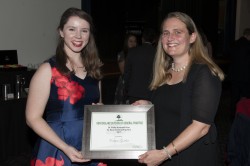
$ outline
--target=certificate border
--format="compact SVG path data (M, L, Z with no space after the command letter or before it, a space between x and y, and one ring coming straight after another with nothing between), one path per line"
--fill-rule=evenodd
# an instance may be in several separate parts
M148 146L147 144L148 149L146 150L150 150L155 149L156 145L155 144L155 124L154 109L154 105L141 105L137 106L129 105L85 105L84 108L84 121L83 126L82 147L82 153L84 154L84 158L89 159L137 159L139 158L137 157L147 151L125 150L118 150L120 151L115 150L115 151L110 150L104 151L106 150L98 151L91 151L90 148L90 141L92 112L141 112L145 113L146 111L147 119L147 140ZM101 142L101 137L100 140Z

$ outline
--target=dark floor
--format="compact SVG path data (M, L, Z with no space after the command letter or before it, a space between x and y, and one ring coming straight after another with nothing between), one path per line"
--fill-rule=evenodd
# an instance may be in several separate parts
M230 93L227 83L223 83L223 89L220 103L218 111L216 118L216 123L218 131L218 137L220 156L218 156L220 159L220 163L217 165L221 166L225 166L227 165L225 161L226 154L226 150L228 138L228 134L230 129L231 124L229 116ZM117 77L113 76L115 77L110 77L110 79L106 79L103 83L105 88L103 88L103 94L104 98L103 100L104 104L112 104L113 102L113 97L116 85L117 79ZM20 154L19 156L15 157L14 156L11 160L1 161L0 162L0 166L28 166L29 162L30 154ZM121 166L121 164L117 164L117 166Z

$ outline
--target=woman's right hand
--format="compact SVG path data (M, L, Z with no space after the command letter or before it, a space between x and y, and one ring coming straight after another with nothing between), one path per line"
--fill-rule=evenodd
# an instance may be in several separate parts
M152 104L150 101L146 100L138 100L133 103L131 104L135 106L138 105L145 105Z
M67 146L63 151L70 159L72 162L77 162L81 163L82 162L87 162L91 160L87 159L84 159L84 157L82 153L73 147L71 146Z

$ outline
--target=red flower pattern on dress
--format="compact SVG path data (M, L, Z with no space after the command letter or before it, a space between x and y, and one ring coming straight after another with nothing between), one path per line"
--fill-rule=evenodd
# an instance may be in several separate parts
M38 159L35 159L31 160L31 166L64 166L64 161L62 157L61 156L61 160L58 160L52 157L47 157L45 161L45 163L42 161Z
M107 164L101 162L102 163L100 163L96 166L107 166Z
M64 101L68 99L68 97L71 104L74 104L84 96L85 90L83 87L76 82L74 81L70 81L68 77L64 75L62 75L54 66L52 69L52 76L51 83L53 83L53 81L58 88L58 99L60 100L64 100Z

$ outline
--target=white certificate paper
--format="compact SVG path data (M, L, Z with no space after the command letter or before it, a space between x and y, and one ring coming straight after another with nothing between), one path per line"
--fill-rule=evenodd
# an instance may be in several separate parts
M92 112L91 122L90 145L90 151L99 151L103 150L107 151L109 150L113 151L118 150L148 150L147 144L148 146L147 137L147 116L146 112L135 112L131 113L121 112Z
M138 156L144 153L149 150L155 149L155 138L154 105L142 105L138 106L128 105L85 105L84 110L83 130L82 143L82 152L86 159L138 159Z

